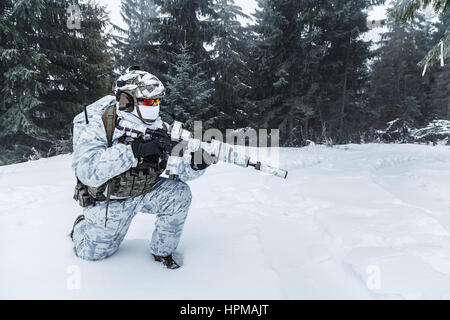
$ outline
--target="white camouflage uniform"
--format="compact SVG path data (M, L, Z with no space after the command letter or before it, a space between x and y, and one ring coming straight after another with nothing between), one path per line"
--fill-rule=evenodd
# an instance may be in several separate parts
M116 252L125 236L133 218L138 212L157 214L157 219L150 246L150 251L154 254L160 256L168 256L174 252L179 242L192 197L190 189L185 182L196 178L203 174L206 170L194 171L190 165L190 154L186 155L178 181L160 177L154 186L151 192L141 196L119 199L112 197L109 204L107 225L105 229L106 200L84 208L85 219L77 223L73 231L74 252L78 257L88 260L97 260L106 258ZM101 117L106 108L116 103L116 98L112 96L106 96L87 107L89 124L86 124L85 114L81 113L74 118L73 145L73 167L76 176L83 184L93 187L98 187L110 179L136 166L138 162L134 155L130 146L116 142L124 133L116 129L113 136L113 145L108 148L107 143L106 132ZM159 117L149 128L162 128L163 123ZM118 117L129 117L125 112L117 111Z

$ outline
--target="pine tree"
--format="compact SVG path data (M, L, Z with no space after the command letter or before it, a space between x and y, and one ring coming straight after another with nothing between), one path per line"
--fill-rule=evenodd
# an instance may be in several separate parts
M214 90L212 98L212 102L219 112L215 126L221 129L241 127L248 123L246 111L247 105L244 95L248 87L245 78L248 74L249 70L245 62L242 58L247 48L246 43L247 37L244 29L237 19L238 17L249 18L242 11L242 9L234 4L234 0L217 0L213 8L216 13L217 31L217 35L215 39L213 52L214 72Z
M418 12L420 9L424 9L431 5L435 12L439 14L444 14L450 7L450 0L404 0L400 1L396 1L391 8L388 9L388 11L393 18L398 22L404 22L413 21L415 16L420 15Z
M361 34L367 30L366 14L362 12L373 2L361 0L346 1L342 0L322 1L305 0L299 1L259 0L261 9L256 13L257 23L254 29L257 36L253 50L255 63L251 66L255 71L252 97L259 106L258 117L263 117L262 126L278 127L281 131L281 137L289 145L300 145L306 139L310 139L321 134L327 126L331 134L343 136L345 123L355 124L359 122L345 116L356 111L360 114L364 112L364 102L363 93L367 76L365 63L370 56L369 43L360 40Z
M371 5L371 1L361 0L333 0L322 6L322 18L316 19L316 25L320 30L320 42L328 45L318 68L318 77L316 81L320 90L317 94L315 110L321 120L320 127L326 127L329 135L336 137L338 141L347 141L352 132L364 129L362 120L371 111L366 108L367 99L366 90L368 79L367 61L374 56L370 51L371 43L362 39L362 34L367 31L367 16L364 10Z
M159 45L158 54L168 67L165 84L168 88L168 95L164 102L170 112L174 113L176 120L184 122L188 129L193 129L193 121L205 120L204 127L209 128L217 118L217 111L210 103L211 95L213 68L211 53L205 47L212 44L216 30L214 21L215 13L212 7L212 0L155 0L156 5L160 7L161 16L154 19L158 36L157 40ZM173 118L166 113L164 117Z
M202 72L198 64L194 64L187 48L182 46L179 53L173 58L175 62L172 66L169 75L169 79L166 85L168 92L163 102L164 104L161 109L162 117L164 121L171 123L175 120L182 122L185 128L192 131L194 128L194 121L206 120L203 124L203 128L208 129L214 124L216 119L214 117L215 111L213 107L209 102L212 89L209 88L210 84L204 72Z
M200 67L204 71L210 72L211 65L210 58L210 53L205 49L205 45L211 44L214 38L215 28L213 19L216 15L212 7L212 0L173 0L169 1L163 0L155 0L155 2L160 8L162 17L158 18L159 23L157 28L160 47L159 53L164 60L171 64L175 63L172 53L181 53L181 48L184 43L192 59L193 63L201 63Z
M15 2L7 0L1 8L1 27L2 44L0 55L0 62L3 80L1 91L0 110L4 119L0 125L0 138L3 148L7 148L12 155L8 161L26 159L27 155L36 151L45 154L57 139L69 139L73 116L82 110L82 105L93 101L110 91L112 67L110 60L110 54L106 44L107 39L101 34L107 22L105 10L90 1L82 3L74 2L80 6L83 17L80 30L72 30L67 27L67 8L73 1L53 0L26 0Z
M166 79L167 67L163 60L160 57L158 52L159 48L157 26L160 14L159 9L156 5L153 0L122 0L121 5L121 15L126 25L125 29L114 24L114 29L117 34L113 36L116 60L116 65L122 70L133 65L139 65L143 69L153 74L163 81Z
M431 100L431 110L433 119L443 119L450 120L450 63L446 63L443 68L439 65L435 65L433 71L430 73L433 75L434 79L432 86L430 98ZM441 39L446 30L450 27L450 11L447 11L447 13L440 16L440 21L434 25L437 29L432 41L435 43Z
M429 86L431 79L429 73L422 78L422 71L417 64L429 48L429 33L430 27L426 27L423 17L419 16L413 23L406 25L395 23L392 19L388 19L388 24L389 31L382 35L381 46L379 50L380 55L373 64L372 83L373 96L371 102L379 117L375 124L380 127L384 127L388 121L398 118L402 120L417 124L425 124L429 119L428 103L427 99L429 95Z
M289 139L289 144L294 146L295 138L294 126L311 114L312 110L305 99L305 91L307 91L307 85L299 75L302 73L302 65L301 61L303 52L300 41L292 41L301 34L301 25L297 18L307 2L299 1L259 0L258 2L260 9L255 13L256 25L251 29L256 35L252 50L253 58L251 62L251 67L254 71L254 76L251 84L253 88L252 97L256 104L257 108L254 112L255 119L259 120L259 126L267 128L280 128L283 140Z
M9 134L14 134L20 132L36 135L45 132L32 121L31 113L33 109L42 104L40 96L49 89L39 76L39 69L47 68L50 62L45 55L36 50L37 44L30 45L25 37L34 32L32 26L38 23L37 18L44 9L43 1L37 1L21 2L19 6L12 1L8 0L1 5L1 35L0 60L2 83L0 99L0 111L3 119L0 125L0 139Z
M416 16L421 14L418 13L420 9L424 9L431 6L436 14L444 15L450 8L450 0L397 0L389 10L390 15L398 22L405 23L413 21ZM435 42L435 46L429 50L425 57L418 63L422 67L436 63L440 60L441 50L441 41L444 46L444 57L446 58L450 57L450 27L447 27L441 37Z

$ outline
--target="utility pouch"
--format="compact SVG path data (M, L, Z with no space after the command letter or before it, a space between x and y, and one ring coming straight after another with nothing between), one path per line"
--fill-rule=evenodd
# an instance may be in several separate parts
M87 187L84 185L79 181L78 181L74 191L74 197L73 195L74 200L78 202L81 207L86 207L91 205L94 204L95 200L89 193Z

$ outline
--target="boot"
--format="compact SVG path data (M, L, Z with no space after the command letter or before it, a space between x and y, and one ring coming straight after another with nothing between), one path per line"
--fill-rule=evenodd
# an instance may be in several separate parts
M156 262L162 262L164 266L165 266L169 269L176 269L180 267L177 263L173 260L172 255L170 255L166 257L158 256L154 254L152 254Z

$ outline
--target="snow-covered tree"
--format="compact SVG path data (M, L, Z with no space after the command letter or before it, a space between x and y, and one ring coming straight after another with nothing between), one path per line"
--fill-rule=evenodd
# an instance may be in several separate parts
M443 119L450 120L450 63L446 63L443 68L439 65L434 66L432 73L434 79L430 96L432 108L432 113L433 119ZM440 16L439 22L435 24L437 31L434 36L434 42L438 41L450 26L450 10L445 14Z
M167 97L163 100L163 105L161 109L163 119L170 123L176 120L184 123L184 126L189 130L193 130L194 121L207 120L202 124L205 129L210 128L215 121L214 116L216 112L213 107L209 102L212 89L210 89L210 82L204 72L202 72L198 64L194 63L189 51L185 46L181 46L181 53L175 54L173 58L175 62L171 68L168 81L166 84L168 91Z
M248 76L250 71L243 58L247 48L247 42L248 38L244 28L238 20L239 17L248 18L242 11L242 9L234 4L234 0L217 0L214 4L214 9L216 13L216 23L217 33L214 43L213 56L214 68L214 89L212 102L220 112L217 118L216 128L233 128L245 126L248 121L246 113L247 103L243 97L248 86L245 82Z
M393 7L389 9L389 13L394 17L396 21L404 23L413 21L416 16L418 15L420 10L431 6L436 14L445 14L450 8L450 0L398 0L394 2ZM420 66L430 65L440 61L441 51L441 42L444 48L443 53L444 57L446 58L450 57L450 26L447 26L443 35L438 40L433 48L429 50L425 57L419 62Z
M122 0L121 5L121 15L126 25L125 29L115 25L114 28L116 34L113 36L116 59L116 65L122 70L132 65L139 65L142 69L152 73L162 80L166 79L165 75L167 71L167 67L158 53L159 46L157 26L160 14L158 6L151 0Z
M353 119L350 124L347 115L361 109L361 95L365 88L366 62L371 55L369 51L369 43L361 40L361 34L367 30L366 15L363 11L373 2L364 0L338 0L328 1L306 0L297 1L273 0L259 0L260 10L256 12L257 23L253 30L257 35L254 47L254 57L251 62L254 71L252 97L259 107L256 114L262 126L281 129L281 138L290 145L299 145L316 132L322 133L322 129L326 126L336 135L342 136L347 124L356 125L361 121Z
M104 9L91 1L41 0L25 0L21 1L3 0L0 6L0 64L1 76L0 112L2 119L0 126L0 137L3 155L8 154L7 161L21 160L31 153L31 146L45 154L55 141L70 137L71 124L74 115L82 110L82 105L93 101L110 91L112 67L107 41L102 32L108 21ZM68 19L67 10L70 4L78 4L82 10L81 29L68 29L67 24Z
M160 48L159 53L161 57L170 63L174 63L173 59L173 53L181 53L181 46L185 45L185 48L189 53L194 63L201 63L200 67L204 71L208 71L211 66L210 59L210 53L206 50L205 45L212 43L215 31L213 18L215 14L212 8L212 0L173 0L169 1L163 0L155 0L155 3L160 7L161 13L158 26L158 40L160 44Z
M422 16L418 16L412 24L402 25L389 18L387 24L389 31L383 34L379 51L379 56L373 64L372 81L372 97L371 101L373 108L378 114L377 126L383 126L387 122L397 118L404 121L409 121L416 125L428 123L431 115L428 102L431 79L431 75L427 74L422 78L422 70L417 64L429 48L431 39L430 24L425 21Z

